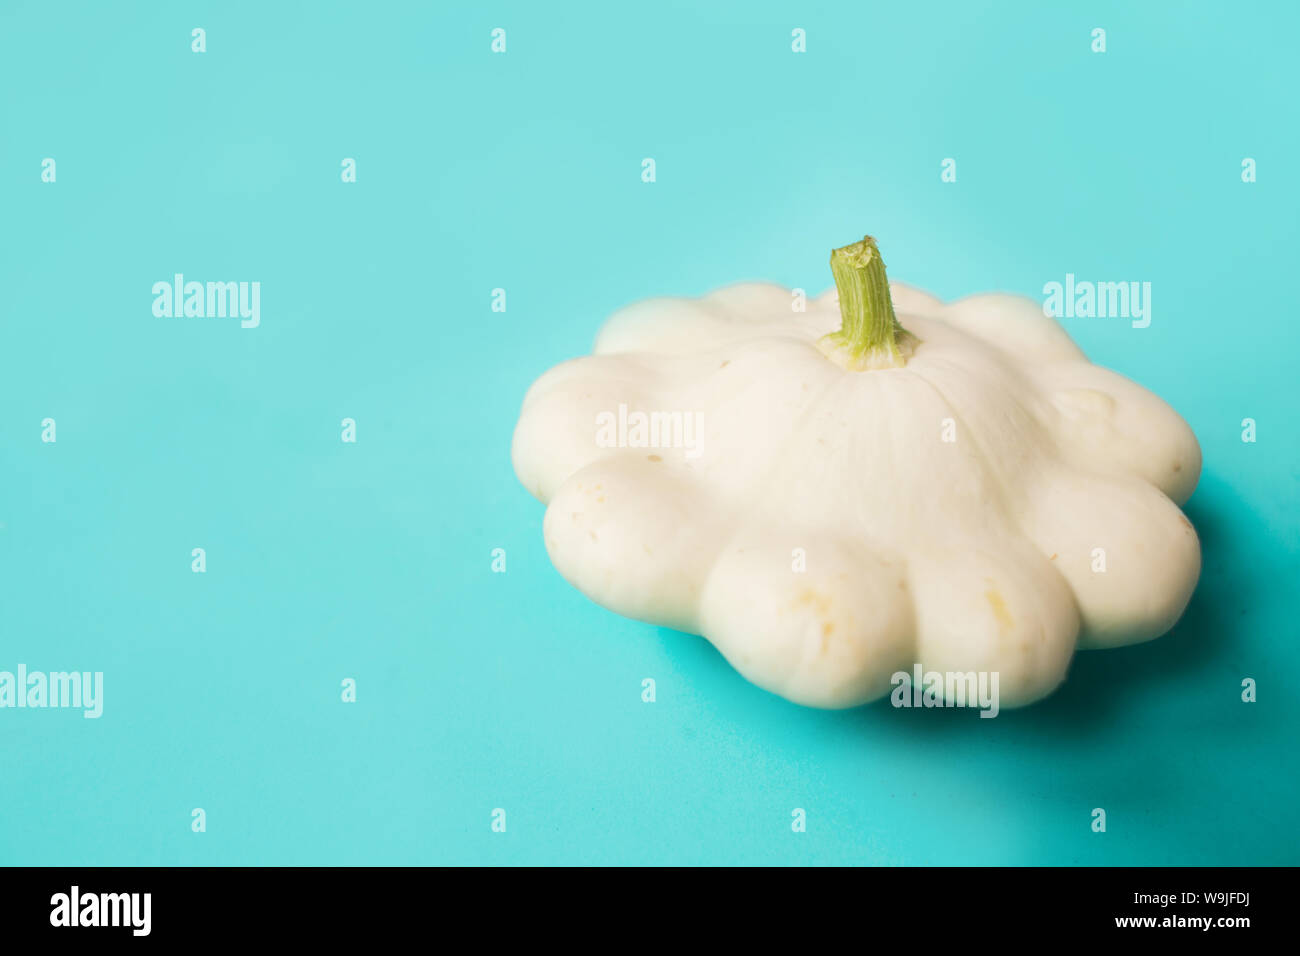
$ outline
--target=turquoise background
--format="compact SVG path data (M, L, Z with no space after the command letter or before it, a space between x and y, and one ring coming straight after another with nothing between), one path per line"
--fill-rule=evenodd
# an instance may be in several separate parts
M1297 864L1297 492L1295 268L1299 251L1294 3L734 3L572 4L70 3L4 1L0 27L0 669L104 671L105 715L88 721L75 711L0 710L0 862L19 864L828 863ZM1063 276L1153 283L1151 327L1109 318L1065 322L1089 355L1163 395L1196 429L1205 471L1188 511L1204 542L1204 577L1172 635L1143 647L1079 655L1065 686L1042 704L982 721L969 711L804 710L748 685L701 639L625 620L590 604L553 571L541 542L542 508L514 480L508 446L524 389L554 362L585 352L608 313L645 295L690 294L751 277L819 290L828 285L827 251L871 231L896 277L949 298L994 288L1034 295ZM153 318L151 285L172 276L262 282L262 324ZM1242 677L1259 681L1259 703L1239 701ZM340 183L341 158L357 158L358 183ZM790 53L791 28L807 29L808 53ZM358 680L358 703L339 702L342 678ZM207 574L190 573L191 548L207 549ZM357 419L358 443L340 442L341 418ZM1108 833L1091 833L1091 808L1108 810ZM495 26L508 29L508 53L489 52ZM490 311L492 288L508 289L508 313ZM507 808L508 833L491 833L492 808ZM657 183L640 182L641 158L657 159ZM207 29L207 53L189 52L194 26ZM508 549L508 574L490 572L495 547ZM808 833L791 833L792 808L807 809ZM1108 53L1089 50L1095 26L1108 30ZM57 183L40 182L42 158L57 159ZM943 158L957 159L958 182L940 183ZM642 678L657 679L658 702L641 703ZM1240 441L1244 417L1258 420L1258 443ZM1245 156L1258 160L1258 183L1240 181ZM39 440L44 417L57 419L57 444ZM207 811L207 833L190 832L193 807Z

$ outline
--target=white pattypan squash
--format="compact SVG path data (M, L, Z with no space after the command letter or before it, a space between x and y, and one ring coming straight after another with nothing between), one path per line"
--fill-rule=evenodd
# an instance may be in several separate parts
M658 298L614 314L598 335L593 355L560 364L537 381L525 397L513 444L514 468L525 487L545 504L545 546L560 573L592 600L625 616L706 636L748 680L799 703L823 707L851 707L889 693L895 672L997 672L1003 707L1029 703L1061 683L1075 648L1103 648L1143 641L1165 633L1185 609L1201 569L1198 537L1179 507L1196 487L1202 456L1191 429L1166 403L1120 375L1090 364L1059 325L1030 300L993 293L947 304L901 284L890 285L871 237L831 254L836 287L796 312L791 290L768 284L740 284L695 300Z

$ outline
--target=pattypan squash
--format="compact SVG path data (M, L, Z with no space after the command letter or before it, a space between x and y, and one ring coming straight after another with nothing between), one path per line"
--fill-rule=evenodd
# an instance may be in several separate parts
M1075 648L1106 648L1147 640L1167 632L1186 607L1200 572L1199 539L1178 506L1191 495L1200 473L1200 449L1189 426L1164 401L1119 375L1091 364L1056 321L1031 300L1000 294L976 295L948 304L908 286L888 283L877 244L870 237L831 253L835 287L816 299L770 284L738 284L697 299L652 299L617 312L599 332L593 354L550 369L527 391L511 451L518 479L545 505L545 545L558 571L590 599L622 615L704 636L749 680L794 702L828 708L854 706L887 694L899 671L997 673L1002 706L1029 704L1062 682Z

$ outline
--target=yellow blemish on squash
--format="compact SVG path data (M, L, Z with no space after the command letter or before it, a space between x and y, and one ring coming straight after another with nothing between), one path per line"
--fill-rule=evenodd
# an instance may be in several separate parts
M724 360L719 367L721 368L725 368L726 366L730 364L730 360Z
M589 531L589 534L592 541L595 542L598 540L596 533L593 531Z
M995 587L986 591L985 596L989 603L1000 630L1003 635L1007 634L1013 626L1013 620L1006 603L999 591Z
M835 627L835 623L830 618L831 597L810 588L805 588L797 594L791 605L792 609L797 611L803 608L811 608L815 617L819 619L821 654L827 653L829 646L829 638Z
M1050 556L1049 560L1056 560L1059 554L1055 553L1054 553Z
M605 496L602 495L597 497L597 503L604 503L606 499L605 500Z
M828 612L830 604L830 598L817 592L811 588L805 588L796 597L792 606L796 608L804 606L812 606L820 614L824 615Z
M657 455L648 455L647 457L649 461L654 462L660 462L663 460L661 456Z

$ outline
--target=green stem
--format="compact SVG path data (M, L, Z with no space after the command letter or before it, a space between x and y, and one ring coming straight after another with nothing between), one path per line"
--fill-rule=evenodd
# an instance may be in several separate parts
M916 340L898 323L891 299L884 265L874 237L866 236L861 241L831 251L830 264L837 290L842 320L841 329L828 336L837 347L847 352L853 368L899 367L905 364L907 353Z

